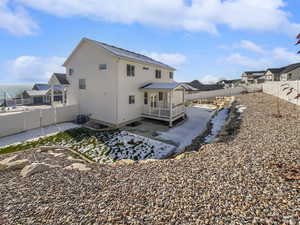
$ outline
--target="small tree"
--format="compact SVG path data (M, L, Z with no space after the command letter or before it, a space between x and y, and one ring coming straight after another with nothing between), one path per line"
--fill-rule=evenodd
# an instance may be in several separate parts
M297 41L296 45L299 45L300 43L300 32L297 37ZM298 54L300 54L300 51L298 51Z

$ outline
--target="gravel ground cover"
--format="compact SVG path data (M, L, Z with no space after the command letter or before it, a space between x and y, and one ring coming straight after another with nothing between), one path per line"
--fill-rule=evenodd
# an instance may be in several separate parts
M7 224L299 224L300 212L300 124L297 110L294 105L280 100L282 118L277 118L273 115L276 111L276 97L260 94L249 94L238 97L241 103L247 107L243 113L241 127L235 138L230 138L227 142L206 145L189 157L181 159L147 161L125 165L114 166L109 164L86 164L92 169L87 171L67 170L60 168L56 168L24 178L19 177L19 171L0 172L0 224ZM33 151L18 153L19 159L29 157ZM0 156L0 161L9 156Z

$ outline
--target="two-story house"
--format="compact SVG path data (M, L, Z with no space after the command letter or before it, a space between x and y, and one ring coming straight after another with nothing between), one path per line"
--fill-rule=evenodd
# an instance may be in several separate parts
M281 73L280 78L281 81L291 81L300 80L300 63L295 63L297 64L292 64L286 67L285 68Z
M78 104L80 113L89 115L91 119L110 126L121 126L139 119L143 117L161 120L168 121L170 126L177 119L185 116L185 111L184 100L185 90L184 86L178 83L174 82L174 73L175 69L165 64L143 55L110 45L85 38L83 38L72 53L67 59L63 65L66 69L66 76L69 83L67 91L67 104Z
M242 82L248 84L263 83L264 81L265 76L264 75L265 71L247 71L242 74Z

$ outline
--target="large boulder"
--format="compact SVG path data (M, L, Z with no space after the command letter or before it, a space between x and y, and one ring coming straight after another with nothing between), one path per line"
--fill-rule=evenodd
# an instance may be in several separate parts
M59 166L55 166L43 163L33 163L31 164L26 166L21 170L20 175L20 176L24 177L28 177L34 174L43 172L49 170L50 168L54 168Z
M74 163L69 166L65 167L65 169L70 170L75 170L84 171L88 171L92 169L88 167L87 168L86 164L80 163Z

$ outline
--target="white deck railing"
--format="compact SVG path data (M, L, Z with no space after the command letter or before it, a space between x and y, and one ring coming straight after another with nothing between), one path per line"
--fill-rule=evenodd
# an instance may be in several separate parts
M146 115L161 118L170 118L171 115L170 112L171 111L170 108L160 108L156 107L156 108L148 106L144 106L143 109L143 115ZM173 106L172 110L172 114L173 118L184 113L185 113L185 107L182 103L181 105Z

